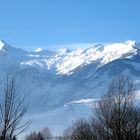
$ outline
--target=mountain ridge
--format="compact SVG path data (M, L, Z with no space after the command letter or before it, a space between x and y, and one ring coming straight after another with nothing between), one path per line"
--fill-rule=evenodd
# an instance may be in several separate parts
M136 44L135 41L130 41L130 40L123 43L114 43L106 45L105 46L100 44L94 46L86 49L79 48L72 51L71 51L67 49L60 49L57 51L49 51L39 48L39 51L25 51L21 49L17 49L10 46L6 43L2 41L1 40L0 46L1 50L3 47L8 47L10 52L12 55L11 59L17 55L18 57L19 63L18 65L22 67L32 67L49 70L50 72L51 68L55 73L64 75L68 75L73 73L75 69L82 66L87 65L95 61L100 61L100 65L103 65L118 58L123 57L123 55L128 55L129 57L129 53L132 53L132 56L135 52L136 54L136 48L134 48L135 44ZM20 57L21 55L21 59Z

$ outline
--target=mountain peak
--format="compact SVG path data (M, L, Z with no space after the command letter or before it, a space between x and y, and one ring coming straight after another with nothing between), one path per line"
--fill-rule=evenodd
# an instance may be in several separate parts
M42 52L44 50L42 48L38 48L33 52Z
M6 50L6 51L12 48L13 48L15 47L11 47L7 42L2 39L0 39L0 51L3 50L3 51Z
M0 39L0 50L2 50L5 45L4 41Z
M58 50L59 54L65 54L70 52L69 49L65 48L61 48Z

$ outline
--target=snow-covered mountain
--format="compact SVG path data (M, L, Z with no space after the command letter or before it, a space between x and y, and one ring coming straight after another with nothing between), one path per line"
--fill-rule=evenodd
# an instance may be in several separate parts
M58 75L62 75L66 74L67 75L71 74L79 67L84 66L96 61L97 62L99 62L99 67L105 64L118 58L120 58L126 55L130 56L130 54L133 54L137 51L133 47L135 43L135 41L128 41L124 43L117 43L106 45L104 46L99 44L96 45L91 48L85 49L79 48L73 51L70 51L66 49L61 49L55 52L52 52L44 50L40 48L39 48L34 52L30 52L28 55L28 59L25 60L20 63L22 66L29 67L35 67L40 69L51 70L55 70L54 72L58 74Z
M2 92L4 80L7 74L15 75L17 81L18 89L20 93L26 95L30 101L30 105L29 112L26 116L33 119L30 129L38 129L42 127L49 126L56 134L61 133L64 128L70 125L71 121L77 118L82 117L88 117L91 112L91 106L96 103L102 94L105 93L107 85L111 78L113 76L119 73L123 73L129 75L132 80L136 83L138 91L140 88L140 44L130 40L122 43L102 44L95 44L91 47L86 49L80 48L74 50L62 49L55 51L49 51L39 48L31 52L20 49L14 48L9 45L5 42L1 40L0 43L0 86L1 92Z
M95 44L93 47L86 49L79 48L73 51L69 51L68 49L61 49L55 52L53 52L41 49L42 48L38 48L33 52L27 52L21 49L17 49L10 46L8 44L1 40L0 43L0 52L1 60L5 59L4 63L6 64L8 63L11 65L15 65L15 64L22 68L36 68L39 70L43 70L52 72L52 70L54 74L61 75L69 75L73 73L77 68L85 66L94 62L98 62L99 63L98 67L102 67L101 66L110 62L114 60L125 56L125 57L129 57L137 52L137 48L134 48L135 44L135 41L128 41L124 43L118 43L103 45L99 44Z

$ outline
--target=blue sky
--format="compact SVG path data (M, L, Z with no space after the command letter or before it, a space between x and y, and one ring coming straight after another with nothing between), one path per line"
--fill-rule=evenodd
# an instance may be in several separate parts
M46 49L56 49L60 46L66 44L78 44L100 42L117 42L124 41L130 39L140 41L140 7L140 0L0 0L0 38L4 39L10 44L16 47L21 47L25 49L30 49L38 47L42 47Z

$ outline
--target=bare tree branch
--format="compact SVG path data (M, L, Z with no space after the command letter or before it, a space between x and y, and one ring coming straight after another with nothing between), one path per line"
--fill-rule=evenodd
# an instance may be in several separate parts
M7 79L4 90L4 95L3 102L0 103L0 123L1 121L0 125L2 133L1 136L1 140L6 140L7 136L11 140L13 136L14 136L21 133L22 132L29 126L30 122L28 121L23 124L20 126L21 121L27 111L28 107L28 104L25 103L25 98L20 95L17 91L16 86L16 81L14 77L13 76L10 80L8 76L7 75Z

